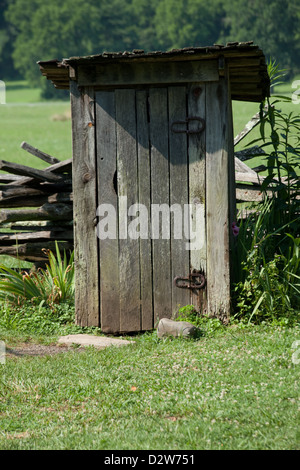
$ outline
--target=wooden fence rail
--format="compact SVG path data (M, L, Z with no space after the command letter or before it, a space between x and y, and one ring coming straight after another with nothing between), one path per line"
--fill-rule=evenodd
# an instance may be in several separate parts
M46 249L55 250L55 242L56 240L61 251L73 250L73 205L72 182L72 159L61 161L23 142L20 147L51 165L43 170L39 170L23 165L4 161L0 161L0 169L8 174L0 174L0 255L9 255L23 260L32 262L38 265L43 265L47 259Z

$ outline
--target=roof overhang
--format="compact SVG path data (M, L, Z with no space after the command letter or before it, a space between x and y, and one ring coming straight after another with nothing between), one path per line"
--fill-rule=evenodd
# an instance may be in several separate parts
M139 68L143 64L155 64L162 68L164 64L176 63L187 64L187 61L211 61L217 65L219 75L223 75L226 67L230 82L231 96L233 100L260 102L266 97L270 95L270 84L265 57L261 49L251 42L241 43L234 42L223 45L177 49L165 52L145 52L141 50L134 50L130 52L106 52L96 55L76 57L71 57L67 59L43 61L38 62L41 72L47 79L51 80L55 87L59 89L69 89L70 80L77 80L77 71L82 69L91 71L91 77L94 70L107 70L119 65L126 64L130 65L137 64ZM95 81L91 85L102 85ZM198 81L202 81L200 75Z

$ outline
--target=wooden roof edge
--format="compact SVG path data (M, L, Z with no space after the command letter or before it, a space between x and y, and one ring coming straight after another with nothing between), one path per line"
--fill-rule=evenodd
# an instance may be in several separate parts
M258 45L254 45L252 40L248 42L231 42L224 45L217 44L210 46L187 47L179 49L172 49L168 51L152 51L146 52L141 49L134 49L133 51L105 52L99 54L83 56L75 56L63 60L63 64L71 64L83 62L98 62L106 61L109 59L121 60L132 59L139 59L166 58L180 56L186 56L190 57L199 55L210 56L215 53L219 53L221 52L228 53L231 51L255 52L262 55L264 54Z
M55 59L39 61L37 62L43 75L52 82L57 89L69 87L69 68L81 64L100 64L118 61L139 60L143 61L172 58L174 60L198 59L212 59L221 56L228 60L229 66L229 70L241 72L246 75L248 71L257 76L257 93L247 93L247 91L242 89L238 90L238 84L235 84L231 99L235 99L249 101L262 101L265 97L270 95L270 80L268 75L266 61L262 50L251 41L247 42L229 42L225 46L216 44L212 46L198 47L189 47L181 49L174 49L166 52L154 51L145 53L143 50L136 49L131 52L106 52L96 55L65 58L61 60ZM240 64L236 70L236 63Z
M184 57L201 56L211 58L215 54L225 53L227 56L231 52L238 54L242 52L247 56L251 54L264 57L263 51L258 46L253 44L253 40L248 42L231 42L224 45L216 44L212 46L186 47L179 49L174 49L167 51L154 51L146 52L141 49L135 49L131 52L127 51L115 52L105 52L98 54L83 56L76 56L60 60L56 59L38 61L37 64L41 67L48 69L49 68L61 67L64 68L72 64L83 62L106 62L110 59L120 60L135 59L144 59L177 57L175 56Z

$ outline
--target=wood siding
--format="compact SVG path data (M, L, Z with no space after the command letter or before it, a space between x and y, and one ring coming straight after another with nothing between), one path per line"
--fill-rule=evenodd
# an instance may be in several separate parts
M74 83L72 97L73 123L74 170L73 174L74 188L75 239L77 278L76 312L80 324L98 324L105 333L142 331L154 328L161 317L171 318L181 306L193 303L197 309L224 319L229 314L230 298L229 239L230 223L229 202L230 160L233 156L232 139L228 138L232 129L228 122L231 110L226 79L222 77L219 82L196 82L182 85L154 87L141 89L129 88L94 91L88 86L81 95ZM116 217L115 237L97 238L95 226L105 219L107 213L98 209L95 223L96 208L106 204L111 206ZM175 276L187 276L193 269L201 270L208 280L202 290L183 289L174 285ZM127 233L131 223L141 215L136 204L142 204L148 216L146 227L138 226L135 230L147 230L139 237ZM196 246L186 228L184 205L191 207L190 229L200 237L200 244ZM168 217L166 225L158 224L159 232L154 231L160 209ZM181 238L174 230L174 220L178 220L178 214L182 216ZM204 126L203 130L197 133L198 126ZM194 117L203 119L202 123Z
M99 300L98 277L98 254L96 228L95 224L97 184L95 143L94 108L94 90L88 87L80 91L76 82L71 82L72 131L73 159L72 172L73 188L76 188L73 198L75 269L75 304L77 323L82 326L99 326Z

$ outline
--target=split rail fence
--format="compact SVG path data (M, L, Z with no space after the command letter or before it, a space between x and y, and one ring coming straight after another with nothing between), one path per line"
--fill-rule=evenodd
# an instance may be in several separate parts
M72 160L60 161L24 142L20 145L26 151L50 164L47 168L40 170L26 166L1 160L0 169L8 173L0 175L0 255L9 255L19 259L32 262L39 266L43 265L47 259L47 249L55 250L55 242L57 240L60 252L73 250Z

